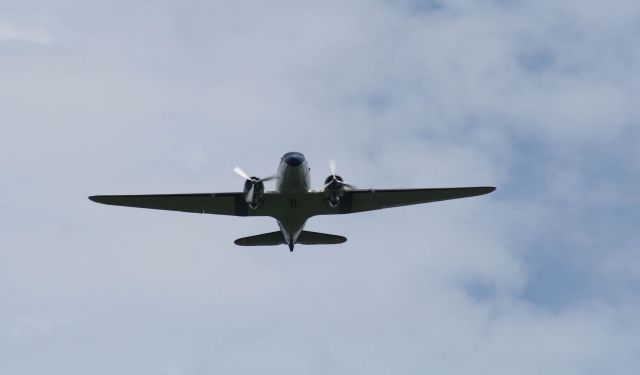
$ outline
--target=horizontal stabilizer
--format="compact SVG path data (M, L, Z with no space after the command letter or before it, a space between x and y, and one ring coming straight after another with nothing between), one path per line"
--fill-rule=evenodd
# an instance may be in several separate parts
M327 234L315 232L307 231L302 231L298 238L297 243L307 245L332 244L338 244L346 242L347 240L345 237L337 235Z
M234 241L235 244L241 246L271 246L285 244L283 235L281 231L277 231L246 237L240 238Z
M284 238L282 232L276 231L237 239L234 243L240 246L272 246L285 244ZM307 245L334 244L338 244L346 242L346 238L342 236L321 233L308 231L302 231L298 238L297 243Z

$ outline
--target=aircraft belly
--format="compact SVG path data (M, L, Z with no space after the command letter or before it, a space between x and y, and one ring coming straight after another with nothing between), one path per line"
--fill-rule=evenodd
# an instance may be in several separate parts
M284 236L287 243L296 242L298 237L303 230L306 223L306 220L302 218L288 217L282 219L278 219L278 224Z

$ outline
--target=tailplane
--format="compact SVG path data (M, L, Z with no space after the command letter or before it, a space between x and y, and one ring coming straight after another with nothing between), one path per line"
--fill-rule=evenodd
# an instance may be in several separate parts
M284 238L282 232L277 231L246 237L240 238L234 241L235 244L241 246L271 246L285 244Z
M284 237L281 231L276 231L237 239L234 243L240 246L272 246L285 244ZM339 244L348 241L345 237L336 235L307 231L302 231L297 240L297 244L311 245L332 244Z
M297 241L298 244L310 245L329 244L338 244L343 243L347 241L346 237L335 235L315 232L307 231L302 231Z

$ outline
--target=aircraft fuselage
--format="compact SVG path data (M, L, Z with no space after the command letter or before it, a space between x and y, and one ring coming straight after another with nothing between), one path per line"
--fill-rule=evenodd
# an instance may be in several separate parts
M285 196L288 201L290 210L287 214L277 219L279 227L291 251L304 227L308 216L298 210L298 196L309 192L311 188L310 183L310 169L307 161L302 153L296 152L288 152L281 159L276 178L276 190Z

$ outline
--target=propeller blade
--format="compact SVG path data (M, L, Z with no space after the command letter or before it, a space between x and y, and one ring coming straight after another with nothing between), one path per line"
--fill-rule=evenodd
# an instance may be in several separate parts
M264 178L261 178L260 181L269 181L274 179L277 177L274 175L270 176Z
M351 189L358 189L355 186L349 183L342 181L344 182L341 182L343 186L347 187Z
M329 161L331 174L335 177L336 173L336 162L335 160L331 160Z
M248 174L247 174L239 167L235 167L233 171L239 175L247 180L251 180L251 179Z
M252 184L252 185L246 196L246 201L247 203L251 203L253 200L255 185L256 184Z

